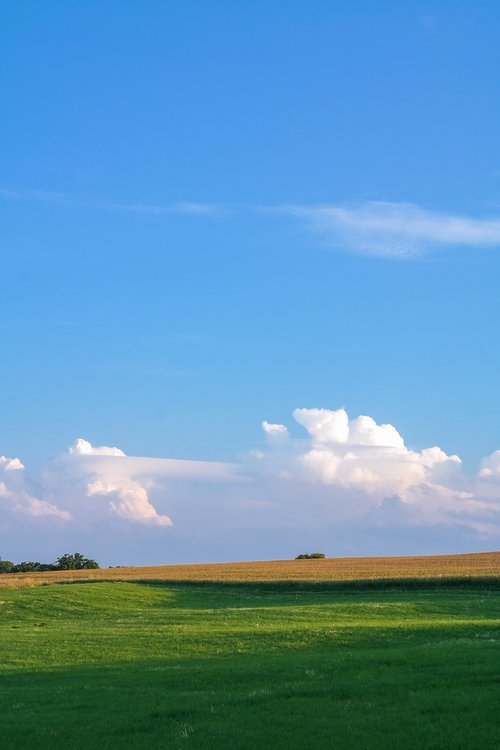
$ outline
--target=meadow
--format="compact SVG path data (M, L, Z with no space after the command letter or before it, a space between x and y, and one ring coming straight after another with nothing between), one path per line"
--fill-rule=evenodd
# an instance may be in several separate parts
M213 750L360 748L486 750L500 747L500 596L497 576L443 579L439 583L422 580L313 581L108 581L10 588L0 590L0 744L3 750L41 749L190 748Z

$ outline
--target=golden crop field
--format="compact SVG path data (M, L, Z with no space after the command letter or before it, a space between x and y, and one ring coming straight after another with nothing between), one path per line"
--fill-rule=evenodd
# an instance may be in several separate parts
M333 558L306 560L286 560L224 563L105 568L96 570L82 570L8 574L0 575L0 588L12 588L77 581L144 581L263 582L294 581L298 582L391 579L459 578L464 577L500 577L500 551L495 552L431 556L371 557Z

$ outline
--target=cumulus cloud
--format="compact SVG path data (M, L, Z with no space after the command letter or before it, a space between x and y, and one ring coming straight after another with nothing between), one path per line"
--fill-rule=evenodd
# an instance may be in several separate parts
M380 202L373 201L351 205L284 206L283 210L288 214L304 220L313 228L325 236L330 243L342 248L369 255L391 258L411 258L433 248L452 246L485 247L500 247L500 217L476 218L429 210L412 203Z
M288 474L335 486L354 488L370 494L384 495L396 494L404 501L412 502L415 496L408 490L422 483L439 483L448 485L460 470L461 462L458 456L450 456L437 447L414 451L406 447L403 439L394 426L389 424L378 424L370 417L364 415L350 420L345 409L295 409L292 416L308 432L308 441L299 441L277 469L286 468Z
M330 484L359 487L368 492L377 491L404 493L407 487L422 481L430 481L439 474L453 471L462 463L457 456L449 456L436 446L419 452L410 450L405 445L403 439L394 426L387 424L378 425L371 417L363 416L350 420L345 409L332 410L326 409L302 409L294 410L293 417L308 431L309 441L307 448L297 456L299 466L303 467L308 478Z
M324 485L330 488L332 520L342 506L342 516L361 517L367 514L372 518L382 511L387 521L388 496L399 503L399 508L406 507L406 523L412 525L440 524L465 526L487 535L500 534L500 497L493 492L485 493L481 480L500 477L500 450L484 460L477 477L467 477L463 472L461 459L456 455L449 455L436 446L417 451L408 448L396 428L389 424L377 424L371 417L362 415L351 420L345 409L300 408L293 412L294 419L307 431L307 438L291 441L286 449L277 454L263 451L253 457L256 463L262 465L264 472L290 482L308 482L310 486Z
M88 441L79 437L73 445L69 447L68 452L73 455L82 456L117 456L122 457L126 455L120 448L104 446L95 447Z
M75 476L85 498L96 498L102 500L105 515L114 516L130 522L160 526L171 526L172 522L168 515L159 513L150 501L148 489L155 484L151 477L140 480L140 459L129 459L123 450L117 447L101 446L94 446L88 441L80 437L68 449L68 454L56 461L55 471L61 470L70 476Z
M88 497L97 496L109 499L109 510L122 518L130 521L161 526L172 526L172 521L168 516L159 514L150 502L146 488L136 481L131 480L126 483L106 480L106 478L99 478L87 483L87 493Z

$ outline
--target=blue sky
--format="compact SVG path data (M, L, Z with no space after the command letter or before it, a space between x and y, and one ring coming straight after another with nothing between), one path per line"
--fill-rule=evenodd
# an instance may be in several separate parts
M0 169L2 229L0 454L23 461L24 486L6 484L12 506L2 528L8 537L17 522L11 509L30 497L60 507L61 499L46 477L51 460L59 460L78 437L98 446L117 446L129 456L200 460L248 467L248 455L268 450L262 421L289 427L292 442L307 436L291 415L295 409L347 410L351 419L368 414L378 424L392 424L414 452L433 445L461 458L464 475L460 489L492 502L500 493L471 487L486 458L500 448L499 346L498 341L500 256L499 49L500 10L496 3L294 2L46 2L7 3L2 7ZM159 562L176 553L168 540L148 559L149 538L142 527L133 554L116 530L115 553L120 562ZM482 537L439 535L429 515L425 532L437 551L498 546L498 531ZM294 547L261 522L261 533L245 554L254 558ZM67 537L47 525L40 554L58 556L66 538L88 545L84 521ZM365 536L354 537L347 550L353 554L382 549L389 539L373 545L368 516ZM36 527L32 532L12 536L11 557L29 556ZM169 489L155 490L173 524L150 533L175 534ZM397 486L377 496L378 504L394 495L416 503ZM197 541L201 557L218 559L209 541ZM411 552L423 547L409 525ZM209 499L211 490L202 483L195 491ZM272 491L265 482L251 500ZM318 538L328 547L323 525L318 523ZM336 498L347 479L329 488Z

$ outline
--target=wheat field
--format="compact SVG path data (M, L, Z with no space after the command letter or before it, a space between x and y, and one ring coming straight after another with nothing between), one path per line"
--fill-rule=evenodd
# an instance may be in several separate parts
M131 567L118 567L93 570L77 570L11 574L0 575L0 588L16 588L54 583L93 581L151 581L226 582L290 582L376 580L397 579L476 578L500 577L500 551L495 552L429 556L369 557L332 558L307 560L286 560Z

